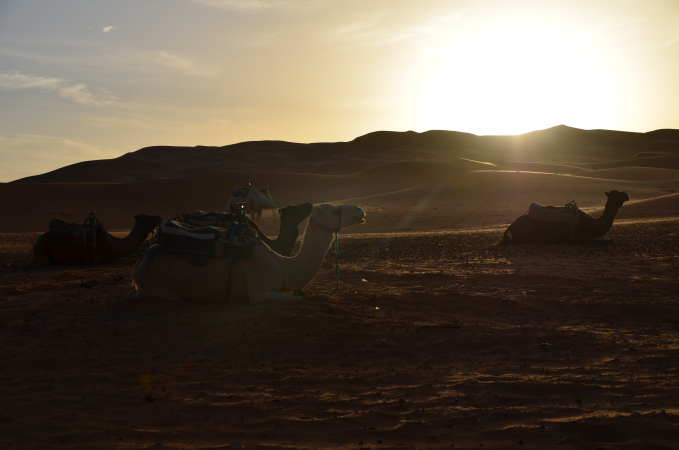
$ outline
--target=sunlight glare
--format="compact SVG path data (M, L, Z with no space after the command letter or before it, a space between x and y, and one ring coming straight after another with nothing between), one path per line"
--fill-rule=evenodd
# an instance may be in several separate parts
M478 134L518 134L563 123L583 125L589 123L596 124L597 117L608 114L611 103L607 97L609 78L604 67L596 58L595 47L584 35L551 28L524 27L479 34L433 55L427 70L421 77L421 86L412 102L417 115L415 122L427 129L442 129L463 130Z

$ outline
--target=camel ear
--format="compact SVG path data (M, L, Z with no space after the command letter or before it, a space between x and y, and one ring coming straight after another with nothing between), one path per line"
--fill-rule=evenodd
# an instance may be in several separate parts
M143 218L143 214L139 214L134 216L135 220L141 220Z
M608 198L609 195L609 192L605 192L605 194Z

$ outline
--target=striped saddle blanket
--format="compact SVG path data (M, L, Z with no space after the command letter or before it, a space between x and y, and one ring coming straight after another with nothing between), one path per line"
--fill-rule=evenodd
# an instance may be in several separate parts
M571 202L564 207L543 206L536 203L531 203L528 210L527 215L534 219L547 222L564 222L577 227L581 212L576 206L575 202Z
M250 259L252 254L252 245L256 238L254 231L246 225L233 220L227 228L212 226L199 227L173 220L166 220L159 225L158 230L157 242L159 246L169 251L182 255L197 265L204 265L211 257L219 257L237 259Z
M208 212L197 210L189 214L178 214L175 221L198 227L208 227L229 228L236 219L235 215L224 212Z

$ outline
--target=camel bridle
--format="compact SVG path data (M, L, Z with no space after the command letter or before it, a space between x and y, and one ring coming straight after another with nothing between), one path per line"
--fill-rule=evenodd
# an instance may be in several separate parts
M337 227L334 229L332 229L324 225L317 221L312 217L311 216L310 221L314 223L324 229L328 231L334 232L337 239L337 233L341 230L342 212L342 207L340 206L339 218Z

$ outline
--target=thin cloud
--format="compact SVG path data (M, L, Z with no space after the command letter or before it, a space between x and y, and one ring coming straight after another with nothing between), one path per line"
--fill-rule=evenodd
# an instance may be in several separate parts
M71 84L65 80L56 78L27 75L16 72L0 72L0 89L8 90L37 89L49 92L53 92L63 98L78 104L100 106L110 104L120 99L114 95L109 91L103 88L98 89L96 92L92 92L84 83Z
M61 87L57 91L58 95L63 98L68 99L76 103L86 105L97 105L97 106L109 104L120 99L104 88L101 88L94 92L89 91L86 85L82 83L78 84Z
M196 3L210 7L234 10L243 12L256 13L272 7L275 4L280 2L257 0L190 0Z
M219 70L213 68L202 66L179 55L164 51L161 51L150 54L151 60L152 60L159 64L164 66L182 70L183 71L190 75L207 76L213 76L218 74Z
M102 29L102 33L108 33L115 30L119 28L120 27L114 26L107 26Z
M259 13L270 10L309 10L314 9L325 4L331 3L336 0L189 0L195 3L200 4L204 6L228 10L232 10L247 13Z
M57 90L64 82L63 80L49 77L42 77L26 75L20 73L0 72L0 88L9 90L39 88L50 90Z
M339 43L344 51L363 47L380 46L392 44L411 39L432 36L449 34L452 24L460 20L465 12L456 12L456 13L428 19L418 23L403 25L388 25L386 14L380 13L363 17L342 26L329 33L327 40L328 44Z

